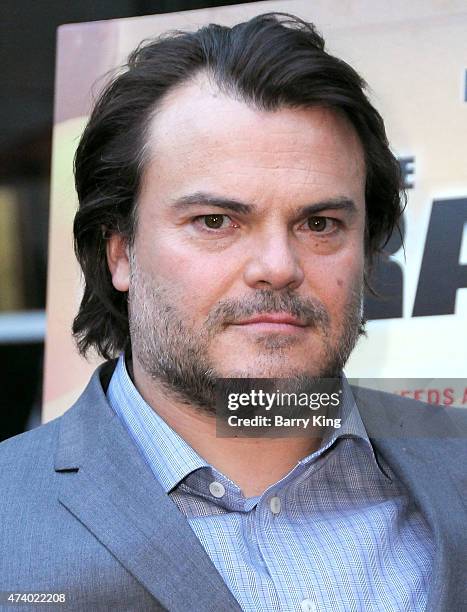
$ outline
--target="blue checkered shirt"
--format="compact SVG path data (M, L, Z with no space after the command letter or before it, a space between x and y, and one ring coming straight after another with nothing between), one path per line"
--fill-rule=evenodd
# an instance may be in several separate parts
M415 612L425 610L434 556L433 538L428 525L388 466L376 458L348 384L344 379L344 400L341 404L342 426L325 437L319 449L301 460L286 476L267 488L261 496L245 498L237 485L200 457L142 398L129 377L122 354L107 390L107 398L164 489L183 514L233 595L246 612L267 612Z

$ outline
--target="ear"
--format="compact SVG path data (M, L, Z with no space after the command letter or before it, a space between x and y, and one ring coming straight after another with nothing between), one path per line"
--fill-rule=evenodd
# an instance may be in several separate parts
M119 233L113 233L107 238L106 245L106 252L108 265L112 280L113 285L118 291L127 292L129 288L130 267L129 260L129 249L127 239Z

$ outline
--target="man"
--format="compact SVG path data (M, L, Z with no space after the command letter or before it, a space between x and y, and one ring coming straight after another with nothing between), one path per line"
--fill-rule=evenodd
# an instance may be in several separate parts
M292 16L267 14L230 28L212 25L193 33L175 33L139 48L130 57L127 70L114 79L99 99L77 149L75 172L80 206L74 224L76 252L84 273L85 291L73 330L83 354L92 347L108 360L94 375L79 401L61 418L2 444L1 589L63 594L69 610L298 610L461 611L466 591L462 577L466 548L462 479L465 454L463 414L370 391L351 390L341 372L363 329L362 297L373 259L396 226L401 213L398 164L389 150L381 118L365 97L363 80L347 64L327 54L314 27ZM309 436L216 437L215 387L217 379L287 379L299 390L317 380L342 377L341 427L318 428Z

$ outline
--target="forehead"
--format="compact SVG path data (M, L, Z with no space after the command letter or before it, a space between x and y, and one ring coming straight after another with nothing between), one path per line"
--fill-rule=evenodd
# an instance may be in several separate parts
M146 167L143 177L143 188L157 189L161 198L170 191L173 198L184 194L186 190L205 189L217 191L238 191L258 201L265 198L270 202L279 197L282 201L285 191L288 197L310 199L311 192L330 191L334 193L316 193L316 197L352 197L358 201L364 192L365 174L364 154L358 135L348 119L341 112L320 106L308 108L282 108L276 111L264 111L222 93L212 85L206 76L201 75L193 81L182 85L168 93L151 118L145 149Z

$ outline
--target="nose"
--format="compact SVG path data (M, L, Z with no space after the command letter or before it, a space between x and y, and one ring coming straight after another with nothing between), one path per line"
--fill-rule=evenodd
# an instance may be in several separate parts
M304 272L293 244L293 240L285 227L269 231L264 231L262 235L255 238L254 245L251 249L247 263L244 269L244 280L247 285L256 289L297 289L304 280Z

